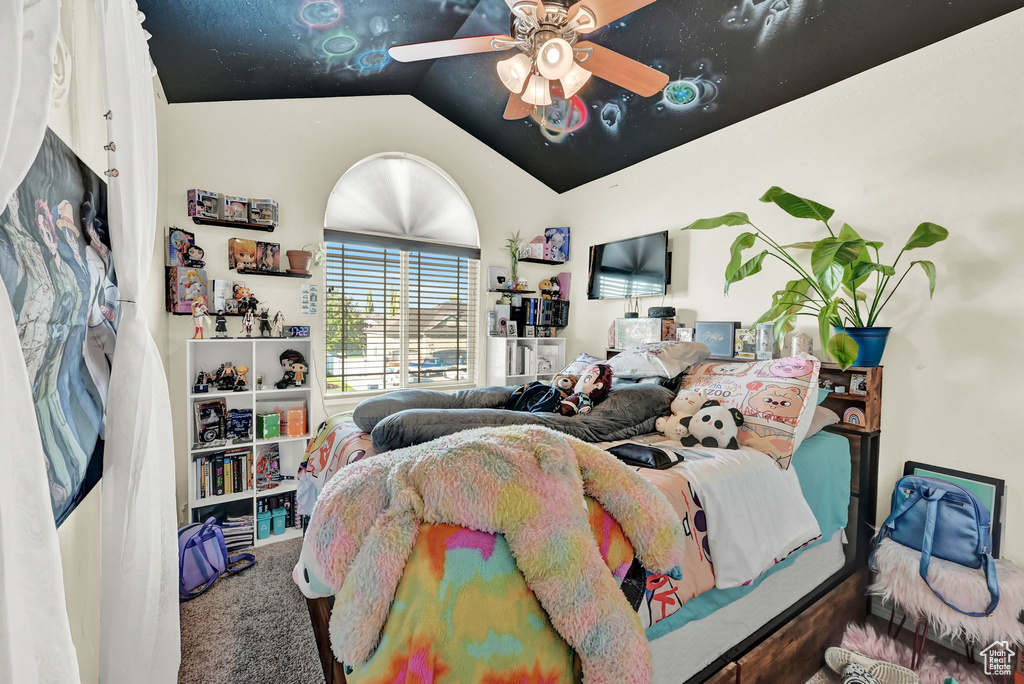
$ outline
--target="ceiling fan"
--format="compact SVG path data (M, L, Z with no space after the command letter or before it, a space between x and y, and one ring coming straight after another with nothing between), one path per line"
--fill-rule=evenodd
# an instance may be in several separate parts
M667 85L669 77L653 68L589 41L579 42L582 37L656 0L582 0L570 6L571 0L506 0L511 10L509 34L486 35L396 46L388 50L395 61L409 62L453 56L518 49L518 53L497 63L498 76L511 93L503 117L510 120L525 118L536 108L552 104L551 81L558 80L563 98L568 99L580 90L593 75L645 97L655 95Z

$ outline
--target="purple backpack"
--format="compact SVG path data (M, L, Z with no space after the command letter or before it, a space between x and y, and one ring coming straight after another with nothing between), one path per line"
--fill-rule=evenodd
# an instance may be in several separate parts
M250 553L244 553L229 557L222 530L215 518L211 517L204 523L194 523L180 528L178 532L179 566L179 601L183 602L193 599L208 590L221 574L233 574L252 567L256 558ZM245 561L245 565L232 569L233 564Z

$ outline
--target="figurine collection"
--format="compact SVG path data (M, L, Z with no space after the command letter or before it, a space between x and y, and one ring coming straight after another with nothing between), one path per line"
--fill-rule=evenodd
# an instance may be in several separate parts
M244 365L235 366L232 362L224 362L213 374L200 369L193 386L193 393L205 393L209 391L211 386L220 391L234 391L239 392L248 390L248 383L246 375L249 371L248 367Z

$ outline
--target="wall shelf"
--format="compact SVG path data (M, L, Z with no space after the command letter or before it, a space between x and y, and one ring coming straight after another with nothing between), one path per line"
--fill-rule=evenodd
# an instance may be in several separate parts
M561 261L549 260L534 258L522 258L522 257L517 260L521 263L528 263L548 265L563 266L568 264L568 261Z
M195 224L200 225L204 225L224 227L237 228L267 232L273 232L276 227L239 221L230 221L218 219L213 219L193 216L192 219Z
M278 277L299 278L307 279L312 278L313 273L293 273L286 271L271 271L255 269L241 268L236 271L243 275L274 276Z
M490 289L487 291L492 293L511 294L516 294L520 295L531 294L535 294L537 291L527 290L519 290L497 289Z

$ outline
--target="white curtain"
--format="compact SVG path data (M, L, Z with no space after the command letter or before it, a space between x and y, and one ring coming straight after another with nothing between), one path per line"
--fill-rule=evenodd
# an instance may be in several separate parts
M178 605L174 464L168 388L163 366L139 303L151 268L157 229L157 138L152 65L139 11L134 0L97 0L105 96L112 117L108 124L109 139L117 145L108 162L120 175L110 179L108 211L122 307L108 395L102 497L101 681L105 684L176 683L180 656Z
M3 474L0 478L0 682L79 682L79 672L66 609L59 547L45 472L45 459L37 425L34 403L9 296L0 280L0 415L8 428L3 433ZM34 161L42 141L47 123L53 59L59 27L59 3L55 0L5 0L0 3L0 213Z

